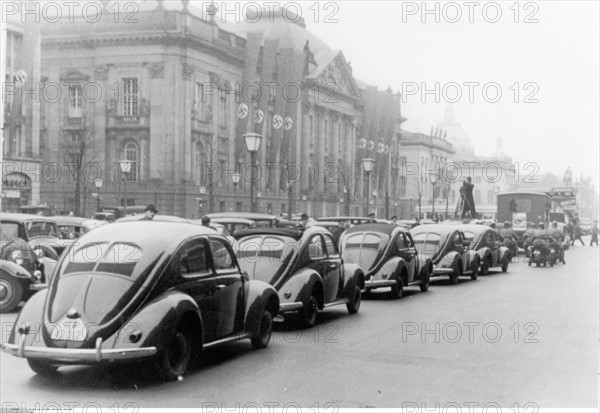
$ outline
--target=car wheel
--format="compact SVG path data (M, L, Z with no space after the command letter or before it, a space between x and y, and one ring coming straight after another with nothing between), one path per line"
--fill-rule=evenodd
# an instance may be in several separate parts
M159 375L166 380L171 381L175 380L186 372L189 361L191 357L192 349L192 342L190 330L185 323L181 323L171 337L165 349L160 356L158 365Z
M299 310L299 314L301 321L302 325L306 327L313 327L316 323L317 314L318 310L318 302L314 294L311 294L310 298L305 304L303 308Z
M454 263L453 266L453 271L451 275L449 277L450 284L457 284L458 280L459 277L463 274L461 261L457 259Z
M485 258L483 262L481 265L481 275L488 275L489 273L490 264L488 260L486 259Z
M472 266L471 276L471 280L477 280L478 276L479 268L480 264L478 260L476 260Z
M267 347L271 339L273 331L273 319L272 315L269 311L265 309L262 316L260 323L259 330L259 335L251 339L251 343L254 349L262 349Z
M430 274L428 270L425 270L426 274L425 273L425 278L422 282L419 287L420 287L421 292L427 292L429 288L430 284Z
M10 312L15 309L23 298L24 293L22 284L18 280L3 272L0 275L0 313Z
M31 369L37 374L47 376L55 374L57 372L58 366L51 364L45 360L33 359L28 358L27 361Z
M502 272L506 273L508 268L509 263L509 259L506 257L504 258L503 258L501 267L502 271Z
M536 262L536 267L540 267L540 263L538 262Z
M531 266L531 261L529 261L528 264L528 266Z
M361 298L362 296L360 287L356 286L355 285L353 295L350 299L350 301L346 304L348 312L351 314L356 314L359 310L361 302Z
M402 297L403 293L403 281L402 277L398 277L395 284L391 287L391 294L393 298L398 299Z

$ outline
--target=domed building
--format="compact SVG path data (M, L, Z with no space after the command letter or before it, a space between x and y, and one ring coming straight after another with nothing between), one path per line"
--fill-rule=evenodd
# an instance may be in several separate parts
M471 160L475 158L474 147L467 133L455 119L454 114L454 107L452 104L448 104L445 110L444 121L438 123L437 127L443 131L443 135L452 145L455 151L454 159Z

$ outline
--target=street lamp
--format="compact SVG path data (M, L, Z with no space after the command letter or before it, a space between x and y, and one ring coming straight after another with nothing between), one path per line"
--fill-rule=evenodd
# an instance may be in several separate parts
M251 155L251 160L252 170L256 169L256 154L259 150L262 138L262 135L255 133L247 133L243 135L247 149ZM256 212L256 202L254 194L255 190L256 180L257 175L255 176L251 176L250 194L251 212Z
M129 160L122 160L118 163L120 163L120 169L123 174L128 174L131 170L132 164L133 162ZM127 193L126 184L127 180L126 175L122 177L124 185L124 216L126 216L127 206Z
M100 193L103 182L102 179L96 179L94 182L97 189L97 212L101 212L100 205Z
M414 196L412 193L409 198L409 219L412 218L413 214L412 202L414 198Z
M430 180L432 184L432 219L435 220L435 186L437 182L437 173L430 173Z
M375 162L376 161L372 158L363 158L362 161L363 168L366 173L367 177L367 186L366 190L367 195L366 206L366 214L370 214L369 207L370 209L369 203L370 205L370 175L373 169Z
M237 172L236 172L232 174L232 181L234 188L234 200L236 207L236 212L240 212L238 211L237 210L237 195L236 197L237 189L237 185L239 184L241 175Z
M288 220L292 220L292 212L293 192L293 181L288 179L287 181L286 179L286 185L288 192L288 211L287 216L288 214Z

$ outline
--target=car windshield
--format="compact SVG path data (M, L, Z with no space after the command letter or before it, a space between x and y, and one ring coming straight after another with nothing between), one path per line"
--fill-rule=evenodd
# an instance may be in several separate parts
M57 225L53 222L41 220L32 220L30 221L25 221L24 225L27 237L30 239L37 237L58 237Z
M366 269L372 268L376 263L377 258L382 250L385 248L390 238L388 234L382 233L360 232L349 235L343 242L342 249L342 256L345 261L357 264Z
M440 234L431 232L423 232L412 235L415 246L420 254L424 254L430 258L439 250L441 242L441 238Z
M0 226L0 239L3 241L10 241L15 239L18 238L18 224L9 222L2 222Z
M261 280L270 283L275 281L275 276L279 271L289 260L298 244L293 238L284 236L270 236L253 236L244 238L239 241L236 246L236 254L242 271L246 271L251 278Z
M59 232L58 237L61 239L74 239L78 238L86 232L86 231L83 227L75 226L71 226L65 225L67 226L60 225L59 227L58 225Z
M63 264L61 274L66 275L71 273L90 272L107 273L121 275L131 277L142 253L141 247L131 243L91 243L69 251L68 256Z

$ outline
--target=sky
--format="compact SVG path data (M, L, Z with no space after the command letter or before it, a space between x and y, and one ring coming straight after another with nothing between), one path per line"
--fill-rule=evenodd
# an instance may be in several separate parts
M363 1L311 2L278 3L298 9L295 5L299 4L308 29L334 49L341 50L352 66L353 76L382 89L390 88L403 94L402 115L409 120L403 125L410 131L427 133L443 119L445 109L450 102L455 106L455 118L473 141L476 155L489 156L494 154L498 137L502 139L505 152L521 165L531 161L538 164L540 175L550 172L561 176L570 165L575 178L591 176L597 189L599 178L599 136L600 10L598 1L490 2L486 1L462 2ZM423 92L437 90L439 94Z
M323 10L316 23L314 10L305 10L307 27L333 48L342 50L347 60L351 61L354 76L385 90L388 86L403 93L402 116L409 118L405 125L408 130L426 133L443 118L445 106L454 100L455 118L471 138L477 155L493 155L497 138L502 138L505 150L517 163L537 162L541 173L552 172L561 176L570 165L575 177L591 175L598 189L599 143L599 38L599 1L557 1L515 2L480 2L470 10L466 2L426 2L427 10L439 9L439 23L435 13L426 14L422 2L403 2L347 1ZM439 104L434 94L422 94L423 89L434 90L439 83ZM334 14L338 22L325 23L324 11ZM469 99L470 83L473 99ZM503 94L498 98L496 91Z

